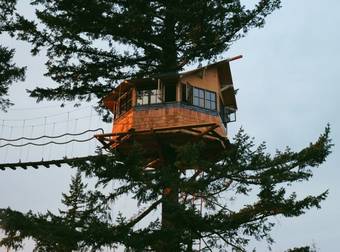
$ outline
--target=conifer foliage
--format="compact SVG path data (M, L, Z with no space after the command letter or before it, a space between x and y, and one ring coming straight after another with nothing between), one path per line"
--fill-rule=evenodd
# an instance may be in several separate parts
M90 99L94 96L101 97L111 91L114 84L118 81L132 77L180 71L185 65L204 60L214 60L220 54L226 51L231 44L243 36L252 28L264 26L264 18L280 6L280 0L260 0L255 2L252 8L248 8L238 0L215 0L211 1L203 0L154 0L150 1L138 0L131 1L127 0L35 0L31 2L36 9L36 19L32 19L18 13L15 19L8 26L18 38L29 42L32 46L32 52L35 56L41 49L46 49L48 58L46 65L48 69L46 74L60 85L54 88L35 88L30 95L38 99L69 100L76 98L81 100Z
M193 251L198 249L200 242L202 251L246 251L250 239L254 238L272 243L270 232L274 224L272 220L273 216L293 217L303 215L309 208L320 207L328 192L303 197L287 192L287 187L297 182L306 181L312 177L314 168L319 167L330 153L331 145L328 126L316 142L296 153L289 148L271 155L267 153L265 144L255 145L252 139L241 130L235 137L230 146L216 155L213 160L206 155L208 146L201 142L190 142L183 146L176 146L166 143L159 143L161 156L160 167L156 169L145 169L149 161L143 143L136 143L127 156L112 152L89 161L73 163L82 173L97 180L97 188L92 191L87 191L78 174L73 178L69 194L64 194L63 199L66 209L55 215L50 212L44 214L22 213L9 209L0 209L0 226L5 232L6 237L1 240L0 245L16 248L21 246L24 238L31 238L36 241L36 251L51 251L94 250L121 245L131 251ZM99 98L111 91L117 82L132 77L143 77L170 72L180 72L186 65L206 60L214 60L227 50L231 44L243 36L252 28L263 27L266 16L280 7L280 0L259 0L249 9L238 0L150 0L35 0L31 2L37 16L32 19L19 12L12 12L15 1L0 0L1 6L11 6L10 11L1 27L15 38L29 42L32 47L32 55L46 51L47 76L57 83L56 87L43 88L37 87L29 93L38 100L89 100L94 97ZM114 221L109 216L110 207L120 209L115 204L120 197L132 197L139 205L134 216L125 216L121 212ZM231 205L230 200L238 201L239 197L250 199L247 204ZM112 191L104 193L102 188L115 181ZM8 63L13 54L7 51L6 66L15 67ZM195 199L202 200L204 208L202 212ZM15 68L17 76L22 76L23 70ZM5 80L5 93L9 82Z
M8 98L6 98L8 91L10 85L15 81L19 80L23 81L25 74L25 68L23 67L21 68L16 66L12 61L14 54L14 50L3 46L0 43L0 110L6 111L7 108L12 104ZM10 17L13 13L15 8L15 1L6 1L4 2L0 1L0 35L7 30L6 24Z
M329 137L329 126L316 142L298 152L294 152L288 148L273 155L267 154L265 144L255 145L252 139L241 130L235 137L231 147L219 155L219 162L214 162L203 158L206 146L202 143L198 142L176 147L163 146L163 154L172 156L172 161L163 163L160 169L150 170L146 169L145 150L136 144L130 155L121 157L114 153L86 162L73 163L86 175L97 179L98 188L106 186L112 181L116 181L115 186L109 193L104 194L99 190L89 193L85 193L79 179L73 179L69 196L64 195L64 200L67 210L60 212L61 216L57 217L49 213L45 215L23 214L7 209L0 210L0 226L6 231L7 237L0 243L12 246L19 244L23 238L30 237L36 240L41 246L66 244L70 248L75 249L80 244L96 249L121 245L133 251L195 251L200 241L202 251L213 251L217 249L224 251L246 251L250 239L254 238L272 243L270 232L274 224L272 217L277 216L293 217L302 215L310 208L318 208L327 195L327 191L315 196L311 195L303 197L287 192L286 188L300 182L309 180L312 176L312 169L319 167L330 153L331 145ZM140 207L132 217L121 214L112 222L105 214L110 204L116 209L114 202L121 197L128 197L135 199ZM162 204L168 204L172 214L166 218L169 223L164 225L163 215L152 218ZM166 196L169 182L177 189L178 201L169 201ZM237 203L239 198L249 197L251 201L237 207L231 203L230 199ZM202 199L204 208L202 212L194 199ZM177 171L178 176L173 176L169 169ZM54 249L48 251L64 251Z
M101 224L107 226L110 220L110 215L107 204L101 201L96 195L91 192L86 190L86 186L82 181L80 172L77 172L70 185L70 189L68 194L63 194L62 202L64 205L65 210L59 210L59 216L48 211L46 214L35 214L31 211L25 214L9 209L0 209L0 226L6 233L6 237L0 241L0 246L10 247L16 249L21 248L25 238L32 238L36 243L34 251L41 252L55 251L66 252L78 250L86 251L97 248L97 243L94 239L97 237L94 229L99 228Z

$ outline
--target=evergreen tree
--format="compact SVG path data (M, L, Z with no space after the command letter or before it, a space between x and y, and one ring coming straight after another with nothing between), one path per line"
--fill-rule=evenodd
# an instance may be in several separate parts
M17 249L22 247L24 238L30 238L34 240L36 244L34 250L38 252L48 252L52 251L65 252L69 252L77 250L83 251L96 250L96 241L93 240L96 236L95 232L91 231L93 227L97 228L101 225L106 225L110 220L110 215L108 211L108 206L97 197L96 194L86 190L86 186L82 181L80 172L77 172L76 176L72 178L69 193L63 195L62 203L64 204L65 210L59 210L59 215L55 215L49 211L45 214L35 214L31 211L25 214L12 210L9 208L0 210L0 226L5 232L6 237L0 241L0 246L5 246Z
M50 213L46 215L22 214L6 208L0 211L0 224L8 236L1 243L13 247L20 245L23 238L32 236L43 249L53 251L68 251L82 247L94 249L121 244L130 250L141 251L194 251L196 242L201 241L204 250L211 251L215 248L222 250L244 251L251 237L271 243L270 232L273 225L270 218L279 214L287 217L298 216L313 207L320 207L320 202L326 198L327 191L315 196L311 195L301 199L294 193L288 194L285 188L292 183L307 180L312 177L312 168L321 165L330 152L329 126L314 144L298 152L287 149L272 156L265 152L265 143L255 148L253 141L241 130L227 150L217 154L218 158L214 160L206 159L206 145L198 142L176 147L160 142L160 152L163 156L160 170L147 171L145 167L149 160L145 160L144 150L137 145L128 156L120 156L114 152L85 163L73 164L86 174L98 179L98 186L104 186L113 181L117 181L112 193L105 195L99 189L95 192L86 193L75 201L65 198L64 203L70 207L58 217ZM31 91L31 95L39 100L89 100L94 96L99 98L111 91L116 82L131 77L142 77L168 72L178 72L186 65L206 60L214 60L229 48L232 43L246 34L249 29L263 26L265 17L280 6L280 0L260 0L249 10L238 0L223 1L185 0L159 1L122 0L110 1L88 0L36 0L31 2L36 8L36 19L32 20L18 13L6 22L6 29L10 34L31 44L33 56L43 49L47 51L47 75L60 85L55 88L37 88ZM130 195L144 208L130 219L119 214L116 223L100 216L110 202L115 201L118 197ZM256 200L233 210L227 198L248 195L256 193ZM162 206L162 215L142 226L136 225ZM195 197L204 200L205 211L201 212L195 203ZM82 204L86 204L91 215L78 209ZM82 194L81 187L75 186L70 190ZM50 229L49 233L41 231Z
M202 0L173 0L169 1L159 0L146 1L140 0L110 0L106 1L96 0L35 0L31 2L36 9L36 19L30 20L19 13L13 22L8 25L14 35L32 44L32 52L35 56L42 48L47 49L47 75L60 85L55 88L37 88L31 92L31 96L36 97L39 101L43 99L60 100L71 100L75 98L82 100L94 97L101 97L111 91L116 82L132 77L179 71L186 65L199 61L215 59L229 48L231 44L246 34L249 29L263 26L265 17L280 6L280 0L259 0L252 9L248 9L240 0L216 0L212 1Z
M8 98L6 98L8 91L10 85L15 81L19 80L23 81L25 73L25 68L20 68L16 66L12 63L12 59L14 55L14 50L0 45L0 110L6 111L7 108L12 104ZM5 31L6 31L6 27L5 23L9 20L9 18L13 13L15 6L15 1L5 1L3 4L1 0L0 5L0 34Z
M264 143L256 147L252 139L241 130L236 136L231 147L220 154L218 163L203 157L207 147L199 142L176 147L162 146L162 153L170 158L170 162L165 158L161 168L149 171L144 168L149 161L144 158L146 150L137 145L131 150L129 155L120 157L114 152L107 156L101 155L89 162L77 162L73 164L87 175L97 179L97 186L106 186L112 181L117 181L111 193L103 194L99 190L90 194L84 193L78 179L74 179L69 196L64 196L64 202L68 207L58 218L50 214L44 216L28 214L24 215L9 209L3 209L0 213L0 226L5 230L8 237L0 243L12 247L26 237L32 237L51 251L62 251L45 245L65 244L73 249L80 244L96 250L108 246L123 245L131 251L194 251L200 241L202 246L202 251L212 251L216 249L223 251L246 251L250 239L265 240L271 244L270 232L274 224L271 217L276 216L294 217L304 214L309 208L320 207L320 202L326 198L328 191L316 196L310 195L302 198L294 193L286 193L286 186L312 178L312 169L322 164L330 153L331 143L329 137L329 126L325 131L316 142L298 152L294 152L288 148L283 151L278 151L272 156L265 152L266 147ZM139 203L140 211L130 218L119 215L116 222L100 217L109 203L129 195ZM153 212L157 212L160 206L166 204L168 209L167 225L163 225L163 214L149 220L147 224L137 225ZM238 197L252 196L249 203L239 207L233 207L229 199L233 198L237 203ZM200 210L194 199L202 199L204 203L204 212ZM90 207L92 215L83 210L83 203ZM178 196L178 201L168 200L170 194ZM174 177L170 169L177 171L179 175ZM106 206L98 212L94 210L100 206ZM176 192L168 191L176 187Z

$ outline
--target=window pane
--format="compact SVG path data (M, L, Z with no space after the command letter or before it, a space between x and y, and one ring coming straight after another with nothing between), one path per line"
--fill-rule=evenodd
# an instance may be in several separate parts
M150 100L150 104L156 103L156 98L154 92L155 94L154 90L150 90L149 92Z
M143 98L142 104L144 105L149 103L149 94L148 93L150 92L146 91L143 91L143 96L142 100Z
M216 103L215 102L211 102L211 108L209 109L216 110Z
M162 94L161 90L157 90L157 96L156 94L157 98L157 102L156 100L157 103L162 103Z
M205 108L210 109L211 109L211 105L210 107L211 103L209 100L205 100Z
M204 90L200 89L199 90L199 96L200 98L204 98Z
M204 108L204 99L199 99L199 106Z
M199 99L196 97L194 97L193 100L193 105L198 106L199 106Z
M216 100L216 93L212 93L211 91L210 98L211 96L210 100L215 102Z
M198 92L199 92L197 88L193 88L193 96L198 96Z
M205 99L207 100L211 100L210 96L211 92L207 91L205 91Z

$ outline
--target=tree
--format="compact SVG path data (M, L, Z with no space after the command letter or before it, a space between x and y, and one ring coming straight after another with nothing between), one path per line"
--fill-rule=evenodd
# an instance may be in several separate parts
M200 142L176 147L160 142L160 151L163 155L162 168L151 172L145 172L146 161L142 151L138 147L128 156L117 156L114 152L107 156L101 156L88 163L75 163L85 174L98 178L98 185L106 185L112 180L117 181L115 190L108 195L96 191L96 198L106 203L124 195L132 195L140 205L145 205L146 209L130 219L119 216L116 222L109 223L96 219L94 224L79 231L81 241L93 248L121 244L134 250L178 251L182 250L193 251L195 242L201 240L206 250L227 246L236 251L243 251L250 237L272 241L269 235L273 225L269 217L282 214L287 217L298 216L311 207L320 207L320 202L326 198L327 192L299 200L295 194L287 195L285 188L287 184L309 179L312 175L310 168L319 166L330 153L329 127L317 142L299 152L294 152L289 149L271 156L265 152L264 143L255 148L251 139L241 131L236 137L231 147L219 154L219 159L214 160L204 159L205 146ZM60 85L55 88L36 88L29 93L39 100L90 100L93 96L100 98L112 89L117 81L133 77L142 77L182 70L184 66L206 60L214 60L227 50L232 43L246 34L249 29L264 26L264 18L280 6L280 0L259 0L253 9L248 9L238 0L222 1L184 0L162 1L145 1L53 0L36 0L30 2L36 7L36 19L30 20L18 13L5 24L10 34L31 44L33 56L45 48L47 53L47 75ZM237 195L247 195L257 190L257 200L237 209L231 209L224 198L233 192ZM155 210L162 205L162 216L139 228L135 225ZM193 202L196 197L204 199L207 210L202 215ZM9 211L1 217L5 224L13 214ZM15 225L12 229L5 226L5 230L15 231ZM192 170L183 176L184 170ZM25 216L27 220L32 220L31 216Z
M69 194L63 194L62 202L66 209L64 210L59 210L59 216L55 215L49 211L45 214L35 214L31 211L25 214L9 209L1 209L0 214L0 227L5 230L6 237L0 241L0 246L4 246L11 247L15 249L21 248L24 238L32 238L36 243L34 251L41 252L53 251L66 252L77 250L86 251L96 248L96 241L92 240L97 236L91 230L93 226L99 226L98 221L103 225L107 225L110 219L110 215L108 211L108 206L97 198L92 192L86 190L87 185L82 182L81 173L77 172L70 185ZM86 241L92 241L89 245Z
M97 202L109 202L128 195L137 201L142 210L130 218L119 215L116 222L108 222L97 217L90 225L83 225L79 231L80 241L90 247L99 248L121 244L134 251L194 251L195 243L202 241L202 251L211 251L215 248L225 251L245 251L250 238L272 242L270 231L274 224L270 217L281 215L288 217L299 216L312 207L320 208L320 202L326 198L328 191L316 196L311 195L300 199L296 193L286 193L286 186L312 178L312 169L322 164L330 153L331 143L329 137L329 126L316 142L298 152L294 152L288 148L283 151L278 151L272 156L265 152L265 143L256 147L252 139L241 130L235 137L232 146L220 154L218 163L203 157L207 147L201 142L192 143L174 148L163 147L163 154L171 158L170 162L165 161L160 169L149 171L145 170L146 163L144 149L137 144L128 156L119 156L113 152L108 155L101 155L89 162L77 162L73 164L88 176L96 178L98 186L105 186L112 181L117 181L112 191L105 195L99 191L95 191ZM3 210L0 215L1 225L6 232L30 237L31 233L25 233L26 228L18 228L16 213ZM166 217L170 224L165 226L161 224L162 220L160 215L141 227L137 225L162 204L166 204L171 210L171 215ZM227 199L231 197L249 196L256 194L250 203L233 209ZM180 195L179 201L170 201L163 195L168 193L169 183L176 184L176 195ZM196 167L197 171L173 177L169 168L182 173L186 168ZM41 229L42 225L31 216L27 215L21 223L32 222ZM203 199L205 209L202 213L192 197ZM63 222L74 218L64 216ZM63 200L71 207L70 201Z
M316 251L315 249L310 247L311 246L304 246L306 247L302 247L290 249L285 252L316 252Z
M20 68L16 66L12 63L12 59L14 55L14 51L12 48L11 50L4 46L0 45L0 110L6 111L7 108L12 104L8 98L6 98L8 91L10 85L15 81L19 80L23 81L25 74L25 67ZM14 10L15 2L11 1L8 1L4 3L0 2L0 34L6 30L4 24L7 19L8 21L8 16L12 14Z
M43 0L30 1L36 7L36 19L30 20L19 14L8 26L12 35L16 34L18 38L29 42L32 46L32 52L34 56L43 48L47 50L47 75L60 85L55 88L35 88L30 94L38 99L58 100L89 99L94 96L99 98L111 91L116 82L132 77L150 75L168 72L178 72L186 65L199 61L215 59L229 48L231 44L246 34L249 29L263 26L265 17L280 6L280 0L259 0L253 9L248 9L238 0L225 1L221 0L210 1L204 0L176 0L168 1L160 0L146 1L140 0L134 1L120 0L110 1L88 0L55 0L51 1Z

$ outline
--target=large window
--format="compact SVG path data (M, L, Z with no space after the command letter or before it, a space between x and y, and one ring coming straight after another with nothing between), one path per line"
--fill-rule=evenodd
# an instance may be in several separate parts
M162 102L161 95L161 90L157 89L152 89L148 90L138 90L137 93L137 105L144 105L160 103Z
M214 92L199 88L191 86L192 85L182 85L182 100L194 105L200 107L211 110L216 110L216 93Z

